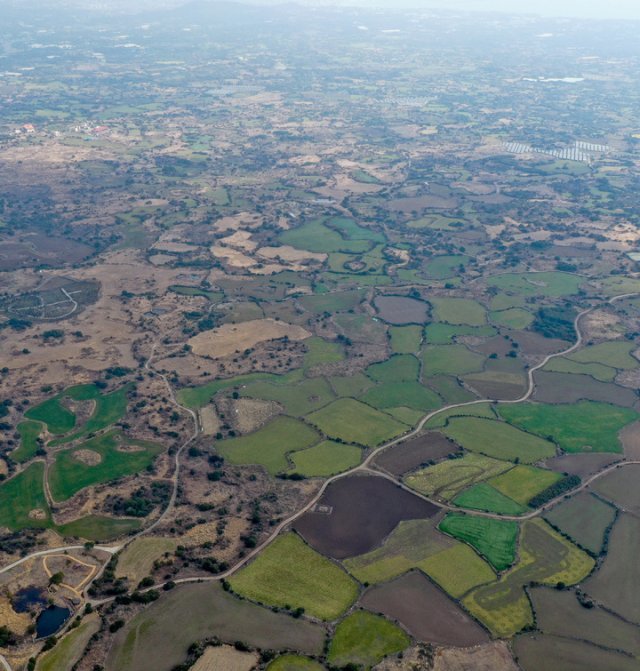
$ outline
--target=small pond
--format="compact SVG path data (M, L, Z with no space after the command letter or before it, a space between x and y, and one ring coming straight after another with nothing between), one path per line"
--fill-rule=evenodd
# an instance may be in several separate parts
M37 638L46 638L58 632L71 615L71 611L66 608L54 605L47 608L41 612L36 621L36 632Z

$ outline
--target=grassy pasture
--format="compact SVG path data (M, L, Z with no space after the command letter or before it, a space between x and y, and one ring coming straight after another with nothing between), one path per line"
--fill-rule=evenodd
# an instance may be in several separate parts
M325 620L334 620L347 610L357 597L359 588L353 579L330 561L305 544L301 538L292 532L278 538L251 563L230 579L232 589L240 595L257 602L272 606L295 608L301 607L312 616Z
M510 463L471 453L459 459L450 459L417 471L405 477L405 483L410 487L421 493L430 496L437 496L447 500L456 496L459 492L468 487L505 471L512 467Z
M43 462L35 462L20 473L4 483L0 487L0 527L6 527L13 531L25 528L46 528L51 526L51 518L43 487L44 467ZM37 508L45 512L45 519L33 519L29 517L29 512Z
M297 384L273 384L268 381L257 381L249 384L240 391L241 396L260 399L276 401L284 406L288 415L299 417L309 413L331 402L335 396L328 382L323 378L309 378Z
M511 521L498 520L457 513L449 513L439 525L439 529L459 540L467 543L473 547L493 566L496 571L503 571L512 565L516 557L516 547L519 531L518 523Z
M559 480L563 477L556 472L531 466L517 465L514 469L490 479L487 483L506 496L523 505L527 505L532 498Z
M302 296L297 299L304 309L315 314L330 313L334 313L354 309L365 299L366 291L362 289L331 292L326 293Z
M637 669L637 660L625 655L610 650L606 650L584 642L556 636L535 634L526 634L517 638L514 645L514 650L518 658L520 667L525 671L548 671L548 669L556 669L564 671L633 671Z
M443 429L443 433L469 451L500 459L511 460L518 460L523 463L534 463L542 459L554 456L556 452L555 447L552 443L517 429L506 423L488 419L469 417L454 418L450 419L447 426Z
M307 349L304 361L304 368L308 369L314 366L332 363L340 361L344 359L344 352L342 346L337 343L330 342L318 337L311 337L304 342Z
M478 417L490 419L495 419L496 415L490 402L480 403L472 405L454 408L440 412L427 422L426 428L440 428L445 427L452 418L459 417Z
M488 287L495 287L504 291L513 293L519 296L541 296L556 298L576 294L584 278L566 273L552 271L536 273L505 273L489 279L487 283Z
M383 617L364 611L356 611L343 620L336 629L334 637L329 647L328 660L332 666L342 667L352 663L359 668L369 669L389 655L400 652L409 646L411 642L409 636L399 627Z
M468 509L484 511L507 515L519 515L526 511L526 507L508 497L503 494L489 484L483 482L475 485L470 488L465 490L453 499L453 503L457 506Z
M455 337L466 336L491 337L496 334L496 330L492 327L487 325L483 326L477 326L455 325L438 322L429 324L425 327L424 332L426 340L429 344L438 345L443 345L452 344Z
M374 383L362 373L357 373L351 376L338 376L330 377L329 381L332 387L338 396L345 397L356 397L360 396L365 392L372 387Z
M291 654L287 654L279 657L269 664L267 668L268 671L323 671L324 667L316 661L309 658Z
M482 326L486 324L486 312L484 307L479 303L473 299L459 298L431 298L430 301L433 305L435 317L440 321L455 325Z
M338 399L329 405L307 416L307 419L329 437L342 440L349 443L356 443L367 446L372 447L398 436L407 429L406 425L400 423L383 413L371 407L352 399Z
M430 389L435 391L442 399L445 405L463 403L474 399L477 397L461 385L458 379L450 376L437 376L427 379L425 383Z
M324 441L319 444L305 450L295 452L289 456L294 465L291 471L309 477L326 477L349 470L360 463L362 456L361 448L351 445L347 445L330 441Z
M50 433L57 435L66 433L70 431L75 427L76 419L75 414L61 404L59 397L53 397L34 407L27 410L25 414L25 418L45 423Z
M140 580L151 573L154 561L158 559L166 552L173 552L178 544L174 539L147 536L138 538L125 548L118 558L117 571L117 576L126 577L134 585L138 584Z
M625 622L598 607L587 609L580 604L573 592L546 588L534 588L530 593L537 620L538 627L543 633L589 641L597 645L624 651L640 658L640 630L635 626Z
M334 316L333 320L349 339L355 342L361 342L369 344L376 344L383 345L387 343L387 327L382 321L373 318L369 315L357 314L348 314L344 313Z
M76 493L87 487L107 482L142 471L153 463L154 459L164 449L160 445L139 441L128 441L115 430L86 441L76 448L60 451L49 471L48 478L52 497L57 501L64 501L70 498ZM95 465L85 464L74 456L80 450L89 450L101 456L101 462ZM118 449L121 441L126 445L141 449L134 451L123 451Z
M361 397L362 401L378 409L384 409L404 407L416 410L420 416L426 412L440 407L442 402L436 393L417 382L392 382L376 386L368 391ZM411 425L415 421L410 421Z
M516 565L499 579L497 583L481 587L466 596L463 601L468 611L486 625L496 637L510 637L527 625L533 623L533 615L523 587L532 582L551 585L561 582L571 585L583 580L590 572L594 565L594 561L570 542L564 539L541 520L536 519L523 524L522 528L519 560Z
M526 305L525 297L520 295L513 295L505 293L498 293L490 299L489 306L490 310L495 312L499 311L508 310L515 308L524 308Z
M62 637L54 648L46 652L38 658L35 671L60 671L64 669L71 669L80 659L90 639L100 628L100 618L96 612L83 619L80 625Z
M418 352L421 346L423 333L422 327L413 325L407 326L394 326L389 328L390 341L391 349L394 354L412 354Z
M385 243L385 238L383 234L366 227L361 226L352 219L340 216L338 217L333 217L327 220L327 224L333 229L337 230L346 238L352 240L369 240L376 243Z
M19 423L16 428L20 436L20 446L10 453L11 459L17 463L24 463L34 458L39 447L37 440L43 430L43 425L39 422L28 420Z
M425 276L430 279L442 280L454 277L458 274L460 266L464 266L469 260L469 256L459 255L445 255L434 257L426 261L423 266L423 271Z
M635 343L628 341L613 341L590 346L568 355L568 359L575 362L585 364L599 364L619 369L636 369L640 364L630 353L636 348Z
M94 515L89 515L57 527L60 534L67 537L75 537L93 541L106 542L140 528L142 522L137 519L130 519L116 518Z
M524 329L531 325L535 317L529 312L521 308L511 308L506 310L490 312L489 318L492 323L498 326L502 326L513 329L520 330Z
M130 623L118 633L109 651L105 665L106 671L147 671L151 669L170 669L184 662L189 646L195 641L214 636L226 642L244 641L249 646L265 649L294 650L315 655L321 653L325 638L325 631L320 625L269 610L239 599L225 592L219 584L192 584L178 587L136 615Z
M382 545L368 553L347 559L343 562L348 571L362 583L366 582L374 584L388 581L414 568L421 568L423 562L429 557L454 546L455 542L435 529L432 520L406 520L399 523Z
M489 564L479 557L477 553L464 543L458 543L452 547L428 558L421 564L421 569L446 592L455 598L460 598L470 590L480 585L495 581L496 576Z
M248 435L219 442L216 445L216 450L226 459L232 463L239 464L254 464L264 466L272 475L287 470L289 465L286 455L291 452L308 448L320 442L321 437L314 429L300 421L286 416L279 416L258 431Z
M381 363L376 363L369 366L366 370L366 374L373 380L380 383L414 381L418 380L419 368L419 362L417 358L410 354L405 355L396 355Z
M285 231L278 236L282 243L300 249L320 253L344 252L345 253L362 254L371 248L372 243L367 240L348 240L339 232L327 226L322 220L318 219L296 228Z
M591 451L598 452L620 452L622 448L617 434L623 427L637 419L640 415L634 410L597 402L583 401L570 405L553 405L537 403L525 403L499 407L498 412L509 423L540 436L550 436L564 451L571 452Z
M640 554L640 519L623 513L618 519L611 533L608 552L605 560L600 568L582 587L584 591L605 606L632 622L640 623L640 564L636 559Z
M177 398L180 403L191 409L200 409L209 403L214 395L222 390L240 386L256 380L276 380L278 376L266 373L254 373L227 379L213 381L201 386L186 388L179 390L177 394Z
M588 375L599 381L606 382L612 382L616 375L616 369L599 363L580 363L565 357L557 357L550 360L543 370L551 372L574 374Z
M425 348L423 354L423 373L425 377L431 377L441 375L462 375L468 373L482 371L485 359L483 355L473 352L465 346L461 344L454 344L452 345L431 345Z

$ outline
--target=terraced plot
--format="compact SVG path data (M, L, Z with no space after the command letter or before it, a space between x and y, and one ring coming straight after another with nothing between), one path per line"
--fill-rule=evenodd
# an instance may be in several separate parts
M289 469L289 463L286 455L292 452L309 448L321 441L321 436L311 427L295 419L285 416L279 416L257 432L244 436L216 443L216 451L231 463L240 464L254 464L264 466L272 475Z
M522 528L519 562L496 583L479 588L464 598L463 603L468 610L489 628L494 635L500 637L510 637L527 625L533 623L533 615L523 587L532 582L551 585L562 582L570 586L582 580L591 572L595 562L587 555L554 531L543 521L536 519L525 523Z
M325 620L334 620L347 610L358 596L358 585L344 572L329 560L323 557L308 546L296 534L290 533L277 539L269 546L251 563L230 579L232 589L243 597L271 606L285 607L293 609L301 607L312 616Z
M617 434L622 428L640 417L636 411L607 404L585 401L567 406L562 406L534 403L524 403L498 407L498 412L509 423L538 435L551 437L566 452L620 452L622 448Z
M472 452L478 452L487 456L530 464L555 455L556 450L552 443L514 428L506 423L488 419L467 417L461 418L453 417L443 431L443 433L466 449Z

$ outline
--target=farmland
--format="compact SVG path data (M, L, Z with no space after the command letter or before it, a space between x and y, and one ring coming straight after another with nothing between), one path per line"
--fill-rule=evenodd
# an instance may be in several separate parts
M288 654L280 656L267 667L270 671L322 671L324 667L317 662L311 659L297 655Z
M302 608L311 615L326 620L334 620L348 608L357 596L357 584L335 565L312 550L296 534L289 534L278 539L254 561L231 579L231 586L234 591L245 597L263 604L291 609Z
M330 441L324 441L313 447L292 453L289 458L293 463L292 472L298 473L306 477L327 477L350 469L358 464L361 460L362 452L359 447Z
M459 507L507 515L519 515L525 512L526 508L521 504L506 496L486 482L482 482L475 485L457 495L452 502Z
M623 510L636 514L640 514L640 494L637 487L637 479L640 472L640 465L633 465L633 464L621 469L617 469L597 481L594 488L599 495L612 502Z
M425 348L423 355L424 375L428 377L432 377L438 375L460 375L483 370L484 358L483 356L471 351L463 345L433 345Z
M462 543L458 543L452 547L426 558L421 565L422 570L431 578L446 592L455 598L461 597L474 587L495 581L495 574L489 565L483 560L468 546Z
M486 323L486 311L480 304L470 299L456 298L443 298L441 299L432 299L435 315L439 321L455 325L481 326Z
M514 500L523 505L528 504L531 499L538 494L561 479L560 475L554 472L530 466L523 466L519 465L505 473L493 478L487 483L506 496Z

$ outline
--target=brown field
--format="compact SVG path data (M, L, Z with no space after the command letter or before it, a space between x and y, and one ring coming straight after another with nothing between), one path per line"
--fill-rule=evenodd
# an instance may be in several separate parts
M513 373L505 373L498 371L484 371L486 372L468 375L463 378L464 382L482 398L498 400L512 400L520 398L526 390L525 378L519 374Z
M560 373L545 371L538 371L535 375L536 389L532 399L546 403L573 403L580 400L588 400L613 404L625 407L633 407L638 398L633 390L621 387L617 385L596 380L588 375Z
M640 460L640 422L635 422L621 429L619 437L624 449L624 457L630 460Z
M70 239L47 236L39 233L27 233L14 236L9 240L0 236L0 271L11 271L25 267L32 267L34 263L34 257L38 259L38 262L53 266L77 263L90 256L94 250L88 246Z
M193 671L250 671L257 666L259 659L257 653L241 652L230 646L218 646L216 647L207 647L204 653L190 670Z
M220 429L222 424L215 408L211 404L200 409L199 414L201 427L203 435L208 436L216 435L216 434Z
M97 452L87 449L79 449L73 453L73 457L80 462L86 465L91 466L95 466L101 463L102 459L101 455Z
M393 475L399 476L414 470L427 462L440 460L460 449L455 443L437 431L431 431L410 439L383 452L375 460L376 464Z
M488 642L489 638L487 632L461 609L443 592L419 572L411 572L388 583L369 589L360 600L362 606L373 612L380 613L393 620L399 621L415 640L442 645L466 647Z
M517 638L514 644L514 650L523 671L638 671L638 662L632 658L612 651L608 651L590 644L554 636L535 634L527 634Z
M640 557L640 518L623 513L614 526L610 538L608 554L599 571L584 583L582 587L586 593L595 598L598 602L634 623L640 623L640 563L632 558Z
M601 495L606 499L614 503L624 511L629 512L636 515L640 515L640 488L638 484L640 481L640 465L631 464L618 468L595 482L593 486L594 491Z
M446 649L437 651L433 671L519 671L518 667L514 661L505 642L499 641L469 649ZM560 671L560 669L553 670Z
M141 612L117 634L107 657L105 668L109 671L168 671L185 660L188 647L195 641L214 636L226 642L242 641L250 646L268 649L294 649L310 654L317 654L322 650L325 634L321 626L280 613L276 613L246 601L242 601L225 592L219 584L191 584L178 587Z
M408 215L415 211L419 213L427 209L439 209L448 210L453 209L458 206L458 202L455 198L450 198L434 195L419 196L421 197L403 198L389 201L387 205L389 209L401 212Z
M387 322L394 325L413 324L422 324L426 322L429 314L429 307L425 302L406 297L396 296L380 296L375 299L374 304L378 311L380 317Z
M284 245L279 247L262 247L257 252L258 255L264 258L284 261L290 263L296 263L294 264L309 262L323 263L327 258L327 254L310 252L306 250L300 250L290 246Z
M519 344L520 353L526 356L545 356L549 354L562 351L567 347L568 343L562 340L545 337L537 333L525 331L505 331L505 335L509 335L513 340Z
M315 510L307 513L296 522L294 527L315 549L334 558L341 559L366 553L382 543L384 539L402 520L432 517L439 510L434 506L404 491L389 481L381 477L351 476L337 481L329 486Z
M577 475L582 478L598 472L605 468L611 464L621 460L620 455L599 453L570 454L551 458L546 460L543 464L548 468L563 473L571 475Z
M189 341L194 353L200 356L208 356L212 358L220 358L252 348L258 343L287 337L291 340L296 341L303 340L311 336L310 332L299 326L292 325L272 319L250 320L239 324L226 324L212 330L203 332L193 337Z

